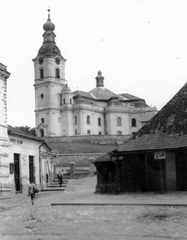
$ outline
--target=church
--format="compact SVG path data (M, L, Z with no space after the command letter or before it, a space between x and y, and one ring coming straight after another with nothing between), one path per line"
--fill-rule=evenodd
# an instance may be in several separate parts
M55 27L50 18L50 10L48 10L48 17L47 21L43 26L44 31L43 38L43 43L38 52L37 56L33 59L35 75L35 82L34 86L35 90L35 110L36 132L38 137L50 137L94 135L130 135L135 133L158 112L156 109L147 105L145 100L127 93L117 94L104 87L104 78L101 71L99 70L96 76L93 76L93 80L96 81L96 87L88 92L77 90L72 92L65 79L65 66L66 60L62 55L60 50L57 46L55 40L56 35L54 34Z

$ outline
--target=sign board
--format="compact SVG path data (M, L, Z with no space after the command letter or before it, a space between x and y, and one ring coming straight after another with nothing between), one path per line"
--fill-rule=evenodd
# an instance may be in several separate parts
M166 153L164 152L155 152L154 154L154 158L155 160L164 159L166 158Z
M10 163L9 166L10 174L13 174L14 172L14 163Z

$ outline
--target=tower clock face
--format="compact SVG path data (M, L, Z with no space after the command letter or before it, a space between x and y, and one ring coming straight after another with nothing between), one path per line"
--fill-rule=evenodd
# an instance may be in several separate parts
M60 62L60 58L56 57L58 58L55 58L56 65L57 63L59 66Z
M39 64L41 65L43 62L43 58L41 56L39 59Z

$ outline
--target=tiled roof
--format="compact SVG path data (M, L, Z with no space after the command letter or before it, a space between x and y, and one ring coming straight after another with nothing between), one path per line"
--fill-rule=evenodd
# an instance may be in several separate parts
M120 146L119 151L135 151L155 149L163 149L174 148L187 147L187 82L179 91L160 111L143 127L134 135L132 139L125 144Z

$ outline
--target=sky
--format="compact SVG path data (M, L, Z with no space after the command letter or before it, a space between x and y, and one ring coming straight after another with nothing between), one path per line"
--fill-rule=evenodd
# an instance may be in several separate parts
M156 106L159 111L183 86L187 81L187 0L181 0L0 0L0 19L1 25L0 44L0 62L7 66L7 70L11 73L10 77L7 81L8 124L14 126L26 126L35 127L35 120L34 71L34 64L32 60L36 57L37 53L43 42L43 25L47 20L48 13L46 9L50 8L51 21L55 24L56 44L60 49L63 57L67 60L65 68L65 76L71 91L80 90L87 92L95 88L97 72L101 69L104 80L104 86L117 94L128 93L144 99L149 106Z

